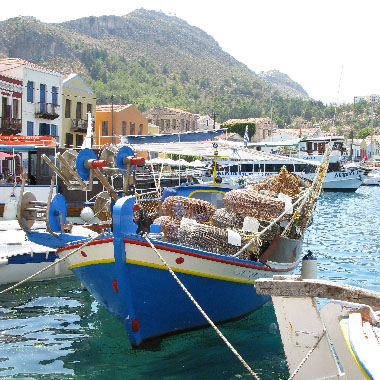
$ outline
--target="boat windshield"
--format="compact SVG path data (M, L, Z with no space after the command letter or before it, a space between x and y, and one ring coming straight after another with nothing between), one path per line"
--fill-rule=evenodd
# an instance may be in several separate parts
M224 208L224 198L225 192L221 191L206 191L198 190L200 191L195 191L191 194L189 196L190 198L194 198L207 201L214 205L217 209L222 208Z

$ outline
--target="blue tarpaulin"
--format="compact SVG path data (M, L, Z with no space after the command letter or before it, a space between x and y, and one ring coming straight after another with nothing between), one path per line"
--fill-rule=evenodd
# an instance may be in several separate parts
M169 134L140 135L136 136L126 136L122 137L122 144L143 144L160 143L183 142L195 142L207 140L214 138L226 132L223 128L218 130L206 131L189 132Z

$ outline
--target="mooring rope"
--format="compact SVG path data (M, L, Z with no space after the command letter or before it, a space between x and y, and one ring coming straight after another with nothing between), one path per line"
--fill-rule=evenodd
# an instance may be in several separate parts
M0 290L0 295L5 293L15 288L28 281L61 262L70 256L89 244L98 238L104 235L105 232L102 232L88 241L83 243L81 246L70 252L61 258L53 262L44 268L25 279L1 291Z
M315 344L310 350L305 357L298 366L293 373L288 379L288 380L292 380L302 367L308 359L312 353L317 347L322 339L326 333L327 329L325 328L324 328L321 335L320 336Z
M227 339L221 332L197 302L193 297L168 264L145 233L143 236L160 259L163 264L164 264L176 281L187 295L197 308L220 337L235 355L256 380L261 380L258 376L250 367L247 363L240 355Z

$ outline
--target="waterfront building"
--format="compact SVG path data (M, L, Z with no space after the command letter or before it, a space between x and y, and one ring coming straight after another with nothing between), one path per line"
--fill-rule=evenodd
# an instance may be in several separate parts
M66 148L81 147L87 131L87 127L88 123L87 118L87 113L90 113L95 126L96 108L96 96L79 75L74 73L69 75L65 75L62 82L63 96L62 100L63 108L62 131L62 136L64 140L64 145Z
M221 126L222 129L224 125L239 124L245 124L243 123L251 124L255 124L255 135L251 138L251 142L258 142L263 140L268 137L272 136L273 132L278 128L277 124L272 121L269 117L264 118L250 118L234 119L230 119L224 122Z
M21 118L22 124L21 131L21 135L28 136L54 136L60 144L61 142L61 134L60 127L62 123L62 74L51 71L43 67L19 58L4 58L0 60L0 74L4 75L8 75L21 81L23 86L21 109Z
M144 112L144 116L148 119L148 122L159 126L161 134L178 133L193 131L196 131L198 126L197 121L198 115L190 113L190 112L174 108L164 107L156 107Z
M220 129L220 123L218 123L212 118L208 115L196 115L198 116L197 123L197 130L202 131L209 130Z
M148 120L133 104L129 104L125 105L100 105L96 106L96 118L94 142L95 146L99 147L105 144L118 143L120 142L120 136L137 135L144 135L148 134Z
M0 120L0 135L13 135L21 133L22 128L21 113L22 89L23 81L12 76L1 74L0 72L0 87L1 97Z

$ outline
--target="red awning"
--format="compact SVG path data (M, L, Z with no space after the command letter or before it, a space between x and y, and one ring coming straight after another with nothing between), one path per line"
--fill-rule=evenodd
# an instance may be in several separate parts
M0 158L13 158L13 155L8 153L2 152L0 152Z

